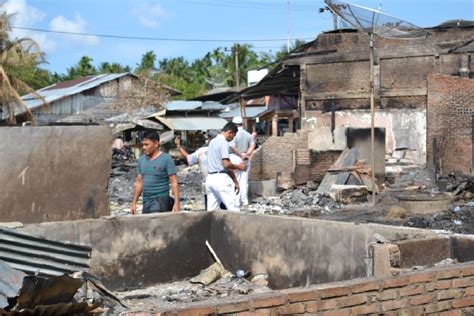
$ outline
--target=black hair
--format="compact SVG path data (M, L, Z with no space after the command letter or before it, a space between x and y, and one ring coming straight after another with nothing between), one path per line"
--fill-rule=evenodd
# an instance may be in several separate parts
M226 124L225 124L223 128L222 127L222 132L231 131L234 133L237 133L238 129L237 125L235 123L231 122L230 122Z
M158 133L154 130L146 130L143 134L142 139L148 139L152 141L156 141L158 142L160 141L160 137Z

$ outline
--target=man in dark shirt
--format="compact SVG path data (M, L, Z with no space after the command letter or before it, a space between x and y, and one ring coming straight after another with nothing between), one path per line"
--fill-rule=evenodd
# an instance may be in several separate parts
M179 198L179 188L176 175L176 167L171 157L167 154L159 150L160 143L159 134L155 131L146 131L143 135L142 143L144 154L140 158L138 162L138 174L135 182L134 195L131 207L132 214L136 214L137 210L137 202L143 191L143 208L142 213L164 212L168 212L172 210L176 212L180 211ZM174 200L169 196L170 186Z

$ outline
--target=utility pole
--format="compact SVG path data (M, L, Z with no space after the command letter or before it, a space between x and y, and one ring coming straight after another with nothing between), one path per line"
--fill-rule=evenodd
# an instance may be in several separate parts
M235 52L234 50L235 58L235 75L236 85L237 91L240 90L239 77L239 64L238 60L239 50L239 46L237 43L235 46Z
M287 0L288 17L286 18L288 19L287 24L287 53L291 52L290 51L290 20L291 16L290 15L291 11L290 4L290 0Z

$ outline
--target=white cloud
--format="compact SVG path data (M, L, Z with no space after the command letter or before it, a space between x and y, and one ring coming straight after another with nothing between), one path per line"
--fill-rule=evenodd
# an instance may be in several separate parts
M62 16L58 16L52 19L50 23L50 29L53 31L63 32L82 33L87 33L86 28L86 23L84 19L76 12L74 20L69 20ZM65 34L64 36L68 41L72 41L90 45L97 45L99 42L99 38L96 36L91 36L69 35Z
M13 14L11 22L12 22L12 26L25 27L33 28L39 23L43 21L46 16L46 14L40 10L28 4L26 0L9 0L4 3L4 8L7 13ZM13 38L20 38L27 37L36 41L42 51L49 52L54 51L57 45L56 42L50 39L46 34L27 30L17 29L14 28L11 34Z
M132 9L132 15L136 17L141 25L148 28L156 28L160 24L161 20L167 17L167 14L160 4L157 3L143 4L139 6Z

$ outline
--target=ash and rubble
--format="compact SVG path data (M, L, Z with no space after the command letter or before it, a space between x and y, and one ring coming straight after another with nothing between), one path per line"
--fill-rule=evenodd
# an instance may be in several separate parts
M474 233L474 196L472 192L474 188L470 180L464 177L452 175L444 179L446 187L444 191L453 195L452 207L446 211L428 215L409 214L405 209L398 207L398 198L401 193L408 192L415 194L437 195L441 193L430 170L422 166L402 162L397 164L387 164L386 169L385 181L380 187L380 191L377 195L377 206L373 206L371 201L345 204L336 202L331 198L318 193L317 189L319 184L311 181L304 185L281 191L278 196L254 197L250 205L241 207L241 211L245 212L261 214L294 216L363 223L369 222L392 225L443 230L459 233ZM130 213L130 205L133 195L134 182L137 174L136 163L126 163L113 168L109 183L109 191L112 215L126 215ZM203 176L197 165L189 166L179 160L177 164L181 198L181 208L185 211L197 211L204 210L204 201L202 189Z
M114 164L109 178L108 189L111 212L111 215L117 216L130 214L130 205L133 197L134 185L137 174L137 162L127 162L120 164ZM202 185L203 177L198 165L188 166L178 159L177 168L178 181L180 188L180 193L181 209L187 211L204 210L204 199L202 191ZM138 204L140 210L141 208L141 197Z
M434 196L441 193L438 189L429 170L421 166L415 165L396 165L387 168L386 180L377 196L377 205L374 207L371 201L360 203L343 204L335 202L332 198L322 195L316 192L318 185L313 182L309 182L305 185L283 191L279 196L271 197L258 197L248 206L240 208L243 211L261 214L296 216L341 221L349 221L361 223L376 223L401 226L436 229L450 231L456 233L474 233L474 194L470 191L474 188L469 180L463 177L449 176L446 191L453 195L452 207L448 210L434 214L426 215L409 214L408 211L398 206L398 198L401 193L408 192L415 194L424 194Z
M251 294L265 293L273 291L269 287L234 276L225 276L210 285L204 285L190 282L190 280L184 280L168 283L163 283L153 286L141 289L119 292L115 293L130 310L144 310L142 309L152 310L162 308L169 308L184 303L196 302L213 299L236 298Z

